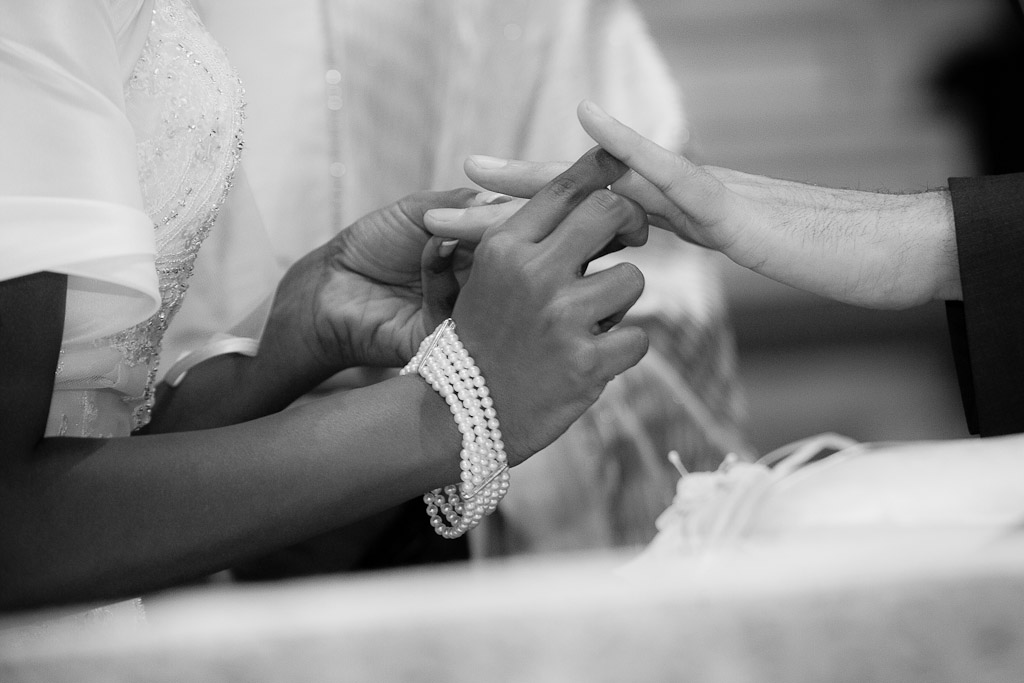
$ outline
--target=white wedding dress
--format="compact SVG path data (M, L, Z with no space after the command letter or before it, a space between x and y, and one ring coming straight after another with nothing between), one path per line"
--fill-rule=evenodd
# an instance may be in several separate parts
M222 50L205 30L187 0L50 0L27 3L5 3L0 12L0 130L5 157L0 167L0 280L46 270L69 275L64 335L47 430L47 436L100 437L126 436L147 422L163 332L182 302L196 254L231 186L242 144L243 91Z

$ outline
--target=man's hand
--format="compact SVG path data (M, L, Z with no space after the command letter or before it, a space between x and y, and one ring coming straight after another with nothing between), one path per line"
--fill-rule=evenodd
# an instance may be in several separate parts
M611 186L614 191L638 202L649 213L651 224L668 229L691 242L722 252L737 263L786 284L845 302L877 308L904 308L936 299L953 299L961 297L949 192L941 191L902 195L834 189L758 176L725 169L695 165L684 157L660 147L604 113L595 105L583 102L578 112L582 125L601 146L632 169ZM541 184L566 167L564 163L539 163L472 157L465 163L468 177L488 189L522 197L531 196ZM469 210L461 220L469 224L478 210Z
M467 269L470 259L468 250L451 251L451 243L441 248L442 239L432 237L423 226L423 213L432 208L473 206L479 193L470 189L415 194L365 216L292 266L279 285L260 350L263 363L274 359L281 373L304 377L313 385L345 367L362 366L397 367L410 359L422 338L450 313L458 291L456 271Z

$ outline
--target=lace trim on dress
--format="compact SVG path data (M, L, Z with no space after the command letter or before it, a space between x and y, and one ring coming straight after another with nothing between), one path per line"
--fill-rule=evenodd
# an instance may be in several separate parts
M148 422L152 406L157 365L163 334L184 299L196 256L230 190L243 147L244 91L224 52L205 29L186 0L156 0L149 38L125 88L126 107L136 133L140 183L146 212L154 221L161 306L150 319L104 341L120 351L128 367L149 364L149 372L143 396L126 396L123 400L132 407L135 430Z

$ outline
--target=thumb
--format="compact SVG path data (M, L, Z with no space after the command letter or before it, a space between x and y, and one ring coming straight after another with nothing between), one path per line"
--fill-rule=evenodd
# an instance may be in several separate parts
M421 259L422 306L425 319L424 323L428 332L450 316L459 292L459 286L452 266L457 245L459 240L431 237L425 245Z

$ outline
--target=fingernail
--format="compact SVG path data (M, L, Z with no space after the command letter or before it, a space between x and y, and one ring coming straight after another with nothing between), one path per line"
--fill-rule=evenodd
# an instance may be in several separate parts
M508 163L508 160L484 155L472 155L468 158L475 164L484 169L497 169L505 167Z
M592 115L596 118L607 120L612 120L611 116L607 114L604 110L595 103L589 100L583 100L582 106Z
M486 205L504 203L512 199L510 196L492 191L484 191L477 194L473 203L476 205Z
M428 210L424 216L436 222L443 223L447 223L456 221L465 213L465 209L449 208L438 208Z
M442 241L438 248L437 253L440 258L447 258L452 254L459 244L459 240L455 239Z

